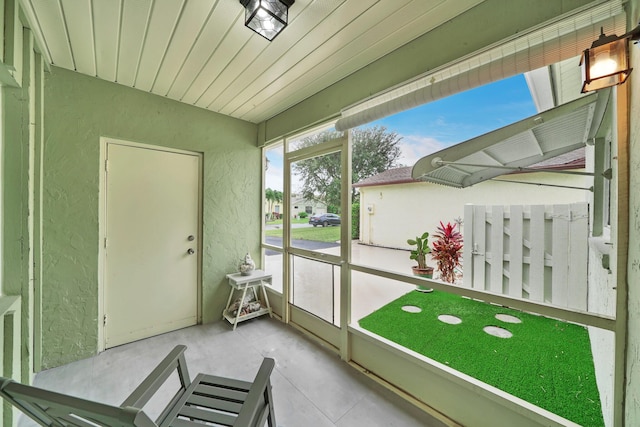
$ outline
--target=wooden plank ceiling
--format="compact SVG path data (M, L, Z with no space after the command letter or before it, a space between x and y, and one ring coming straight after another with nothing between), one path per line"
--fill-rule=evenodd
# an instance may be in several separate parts
M245 120L258 123L281 112L476 5L482 0L297 0L290 10L289 26L271 43L243 26L244 10L238 0L21 0L37 40L42 47L44 57L50 64Z

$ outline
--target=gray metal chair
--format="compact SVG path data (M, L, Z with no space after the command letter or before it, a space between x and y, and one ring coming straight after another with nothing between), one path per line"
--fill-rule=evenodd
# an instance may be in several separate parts
M42 426L55 427L93 427L97 426L114 427L191 427L220 426L263 427L266 421L269 427L276 427L271 390L270 378L275 362L270 358L265 358L253 382L249 382L203 374L199 374L191 382L184 357L186 346L180 345L174 348L137 388L119 407L91 401L18 383L8 378L0 377L0 395ZM181 386L173 398L154 423L141 409L176 370L180 379Z

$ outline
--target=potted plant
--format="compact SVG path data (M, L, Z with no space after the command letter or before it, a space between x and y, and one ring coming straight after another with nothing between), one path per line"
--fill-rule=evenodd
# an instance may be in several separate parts
M419 264L412 267L413 275L432 279L434 268L426 265L426 256L431 250L428 241L429 233L425 231L422 235L413 239L407 239L408 244L416 247L415 249L411 250L410 259L414 260ZM423 292L432 292L433 289L420 286L416 290Z
M463 240L463 236L456 228L456 224L447 223L447 226L441 222L437 230L431 254L432 259L436 261L440 275L440 280L450 283L455 283L455 268L461 265L460 261L462 256Z

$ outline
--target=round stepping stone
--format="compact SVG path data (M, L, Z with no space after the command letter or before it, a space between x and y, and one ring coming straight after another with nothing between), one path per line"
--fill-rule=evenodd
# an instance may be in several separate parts
M445 323L455 325L459 324L463 321L461 319L455 316L449 315L439 315L437 319Z
M497 319L507 323L512 323L516 324L521 323L523 322L518 318L514 316L506 314L496 314L495 317Z
M416 306L403 306L402 309L403 311L411 313L419 313L423 310L422 309Z
M499 327L493 326L487 326L482 329L487 333L487 334L501 338L510 338L514 335L511 332L505 329Z

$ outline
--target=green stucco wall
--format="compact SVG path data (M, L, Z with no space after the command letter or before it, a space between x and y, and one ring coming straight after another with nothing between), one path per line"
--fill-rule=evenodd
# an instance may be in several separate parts
M260 239L260 208L261 152L257 145L257 125L176 102L168 99L54 67L45 78L45 132L43 203L43 368L53 367L96 354L98 346L98 241L100 150L100 137L104 136L142 143L188 150L203 153L203 213L202 310L204 323L219 319L228 294L224 274L234 271L238 260L248 249L257 256Z
M0 109L3 115L0 136L2 140L1 171L2 189L1 194L2 200L1 265L2 275L1 290L4 295L21 296L21 338L11 337L12 343L20 346L21 359L20 380L31 381L32 351L30 347L33 340L33 285L32 281L33 273L30 248L34 246L31 233L32 217L29 216L31 199L30 187L33 183L34 167L30 167L30 156L34 146L31 108L34 102L34 61L33 42L30 31L18 25L15 30L20 32L18 47L23 51L19 58L25 58L20 67L22 87L3 86L2 105ZM9 346L5 346L4 352L13 351Z

